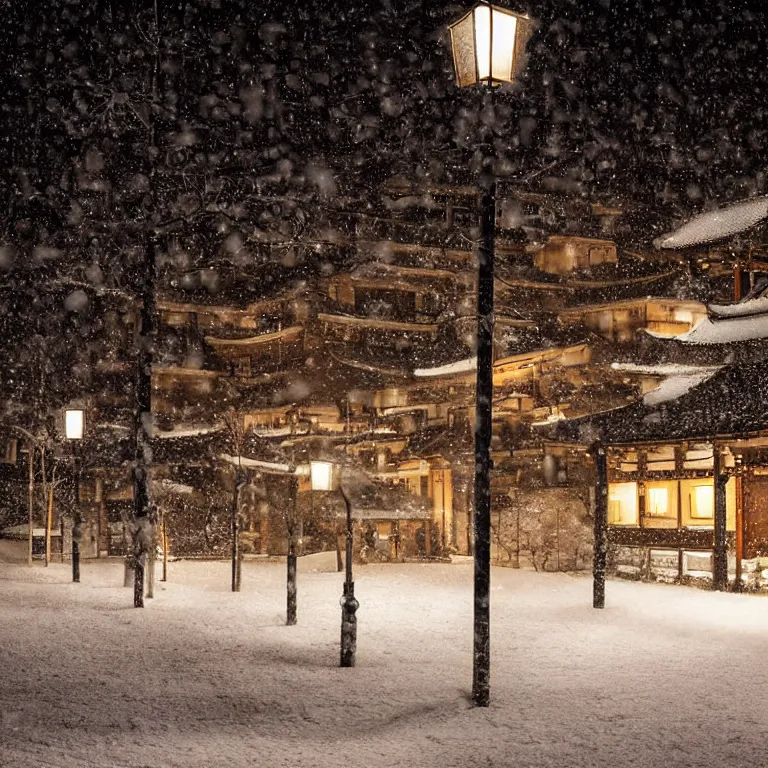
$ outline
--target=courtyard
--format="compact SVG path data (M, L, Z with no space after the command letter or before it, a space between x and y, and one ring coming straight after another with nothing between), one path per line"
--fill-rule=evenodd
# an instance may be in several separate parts
M227 562L187 561L169 563L168 583L157 582L155 596L142 611L132 607L130 590L122 588L122 564L117 559L85 562L80 584L72 584L67 563L27 569L6 546L0 548L0 760L3 768L92 766L120 768L238 766L424 766L637 767L753 766L763 764L768 727L762 702L768 602L762 597L707 592L681 587L608 581L606 610L591 609L591 580L585 576L496 568L492 574L492 699L490 709L473 709L470 698L472 563L371 565L356 570L356 592L359 599L357 668L338 669L341 576L324 556L299 561L299 626L285 627L285 563L246 561L241 593L230 593Z

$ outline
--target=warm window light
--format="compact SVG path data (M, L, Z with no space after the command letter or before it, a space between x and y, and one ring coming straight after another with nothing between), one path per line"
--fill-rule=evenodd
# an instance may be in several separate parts
M637 487L636 483L619 483L609 485L608 511L609 515L609 523L617 525L637 525L639 518L637 491Z
M83 438L84 430L84 411L77 409L69 409L65 411L65 435L67 439L78 440Z
M700 485L694 487L691 496L691 518L706 519L713 518L714 514L714 490L713 485Z
M482 2L460 19L449 26L456 76L459 87L469 86L482 81L494 83L512 82L524 65L526 43L534 26L528 17Z
M649 516L660 517L666 516L668 509L668 492L666 488L649 488L647 498L647 507L646 511Z
M311 489L314 491L325 491L332 490L332 470L333 466L330 462L316 461L311 461L310 466Z

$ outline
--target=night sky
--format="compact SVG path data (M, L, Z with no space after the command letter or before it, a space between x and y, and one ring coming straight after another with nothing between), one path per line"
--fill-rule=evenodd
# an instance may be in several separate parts
M161 89L172 93L177 110L168 121L212 132L201 95L224 84L233 96L246 85L266 88L273 107L258 117L265 162L327 162L341 185L370 184L394 171L441 182L465 175L478 140L490 138L477 123L493 126L499 174L524 186L597 199L629 199L675 216L697 211L712 201L738 199L764 191L763 155L766 139L766 23L758 3L591 0L587 2L536 1L513 6L539 19L539 28L530 45L529 67L520 84L500 89L495 120L480 109L480 94L455 89L444 28L465 6L402 0L308 4L231 2L163 2L159 3L164 62L169 62ZM0 161L6 167L30 169L31 176L55 172L64 155L82 153L85 139L110 126L92 124L101 99L93 94L93 83L141 101L142 67L148 62L153 3L138 3L58 2L14 4L5 22L3 114L11 129L4 134ZM123 120L112 134L118 144L130 139L130 121ZM5 174L4 194L20 195L18 178ZM63 123L80 125L58 144L55 140ZM120 84L114 80L125 73L138 80ZM47 147L35 154L35 132ZM39 167L48 152L56 157Z

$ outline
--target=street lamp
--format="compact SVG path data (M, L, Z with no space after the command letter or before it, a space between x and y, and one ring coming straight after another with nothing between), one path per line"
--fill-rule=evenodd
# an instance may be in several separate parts
M475 437L474 594L474 646L472 698L477 706L489 706L490 648L490 487L492 420L492 393L495 223L496 201L496 182L491 172L481 174L480 243L478 257L476 427ZM533 29L533 21L527 17L487 3L480 3L449 27L457 83L460 88L483 82L492 93L493 86L512 81L523 66L526 43Z
M458 20L449 26L454 64L458 87L465 87L482 81L492 85L513 82L525 64L525 47L533 28L533 21L528 17L485 2L479 4Z
M79 545L82 535L82 522L79 510L80 481L79 442L84 438L85 414L82 409L65 409L65 436L67 440L72 441L75 482L72 539L72 579L75 584L80 582L80 561Z
M344 502L346 511L345 580L340 604L342 609L341 626L340 667L355 667L357 629L356 612L360 603L355 599L352 566L353 534L351 508L351 501L340 482L338 487ZM311 461L310 466L311 490L327 491L334 489L334 475L332 463L323 461Z

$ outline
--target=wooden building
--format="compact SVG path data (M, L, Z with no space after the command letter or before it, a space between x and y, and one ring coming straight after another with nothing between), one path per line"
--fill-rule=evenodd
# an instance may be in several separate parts
M684 582L702 580L719 589L768 586L764 573L768 562L768 373L767 361L727 365L710 376L654 404L640 402L599 416L561 423L550 433L555 441L602 447L606 454L607 520L608 569L612 573L638 578Z

